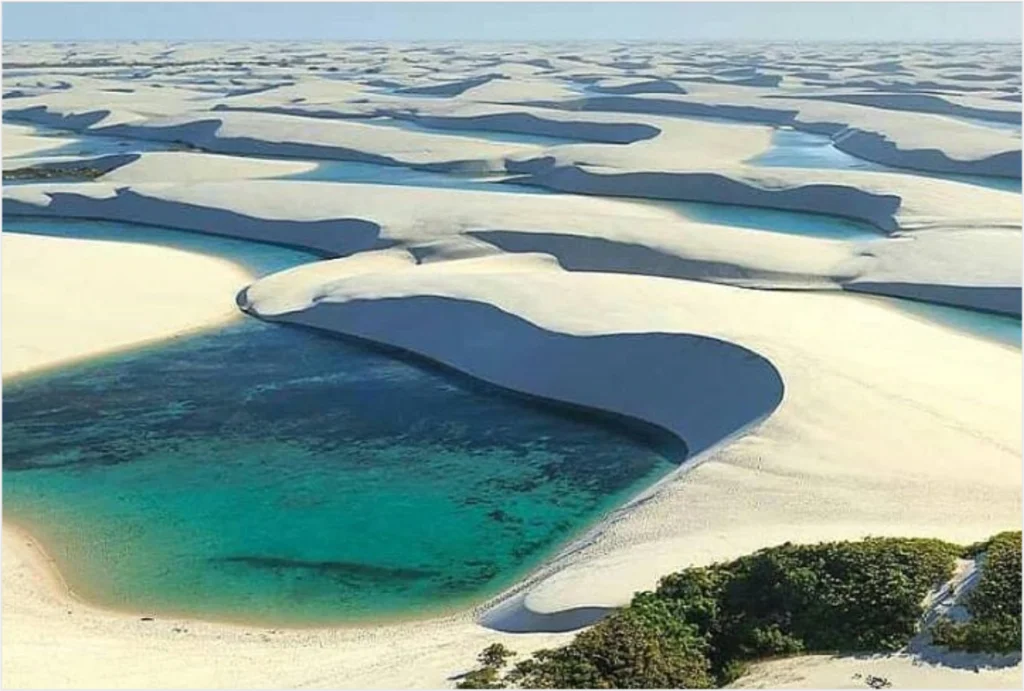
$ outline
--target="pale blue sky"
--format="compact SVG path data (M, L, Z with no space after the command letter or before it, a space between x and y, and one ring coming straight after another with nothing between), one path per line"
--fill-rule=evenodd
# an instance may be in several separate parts
M815 41L1021 41L1021 2L803 3L651 3L629 2L593 3L302 3L298 2L264 3L65 3L4 1L3 6L3 40L182 39L466 40L591 40L602 39L690 41Z

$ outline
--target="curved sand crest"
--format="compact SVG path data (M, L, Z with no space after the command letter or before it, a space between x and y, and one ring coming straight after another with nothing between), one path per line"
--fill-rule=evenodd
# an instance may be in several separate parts
M373 125L373 118L385 117L412 122L444 133L445 128L480 132L481 137L491 131L545 136L614 144L628 144L657 137L665 140L665 132L689 123L676 119L645 115L638 118L626 114L565 111L547 108L537 108L515 104L492 104L466 100L398 99L378 99L346 102L337 101L300 103L248 103L233 99L226 99L213 108L217 111L245 110L329 119L359 118ZM704 144L691 140L687 145ZM764 148L770 143L765 137ZM686 147L678 147L681 154Z
M548 330L488 304L440 296L408 296L402 299L334 299L344 288L336 284L326 296L322 290L313 308L277 316L288 322L317 327L408 350L453 367L480 380L537 397L635 418L672 432L686 444L690 454L698 455L713 445L771 414L783 397L783 383L773 365L755 353L721 340L678 333L624 333L581 336ZM240 300L243 310L259 310L247 292ZM430 322L445 326L431 334ZM420 315L429 315L429 322L420 322ZM503 274L484 274L490 280Z
M139 155L136 159L105 174L101 178L103 182L133 183L178 181L183 182L220 181L282 177L311 171L317 168L314 162L252 158L193 152L148 152Z
M2 232L3 294L4 317L2 370L4 378L20 375L146 343L171 338L238 318L233 295L254 277L240 267L224 260L170 248L102 241L44 237L17 233L15 229Z
M301 181L249 181L195 185L169 184L138 184L125 189L95 182L88 185L24 185L3 190L7 214L70 216L141 222L172 219L176 227L307 247L337 256L399 244L412 247L435 247L438 241L466 243L495 252L490 234L498 229L536 234L539 252L552 253L547 235L560 232L644 247L667 262L666 270L694 271L709 280L748 280L764 278L764 285L772 285L771 276L785 276L788 284L834 285L835 277L851 275L845 265L857 262L857 243L771 233L688 221L671 210L636 202L576 196L544 195ZM735 267L730 273L700 269L702 265ZM627 270L642 272L649 268L642 257Z
M438 308L416 296L437 296L488 303L550 331L578 335L649 332L689 333L725 340L759 353L777 367L787 385L784 401L771 417L737 441L710 450L705 463L661 484L651 495L618 513L527 584L523 606L538 615L622 605L634 591L651 587L659 576L688 564L730 558L784 540L810 541L860 537L868 534L929 535L968 542L1020 524L1020 352L914 319L880 301L843 295L751 291L720 285L625 275L566 272L540 261L531 275L500 273L500 257L492 258L492 274L453 270L460 260L364 273L359 256L318 265L314 280L303 286L304 266L257 283L247 291L250 309L259 314L266 299L275 318L394 343L474 373L481 356L461 351L459 337L472 338L472 323L450 322L457 331L438 338L425 325L439 321ZM395 298L413 302L422 308L406 320L391 320ZM660 424L657 399L624 412ZM620 387L622 380L588 372L588 386ZM530 383L528 366L505 371L514 387ZM354 301L366 315L355 320L338 306ZM564 394L580 392L571 376L559 380ZM671 373L668 363L646 359L643 365ZM880 374L878 352L886 353ZM287 292L292 305L278 298Z

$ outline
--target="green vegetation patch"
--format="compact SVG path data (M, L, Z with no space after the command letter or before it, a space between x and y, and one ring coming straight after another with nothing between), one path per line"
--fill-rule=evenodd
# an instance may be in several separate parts
M102 176L106 171L100 169L88 167L60 166L31 166L12 170L3 170L3 180L50 180L54 179L69 180L91 180Z
M927 592L949 579L961 547L933 539L870 538L863 541L774 546L730 562L683 570L663 578L656 591L638 593L630 604L582 633L565 647L538 652L501 673L512 653L480 659L482 667L462 678L459 688L704 688L723 685L741 676L748 662L762 658L812 652L893 651L906 645L916 632Z

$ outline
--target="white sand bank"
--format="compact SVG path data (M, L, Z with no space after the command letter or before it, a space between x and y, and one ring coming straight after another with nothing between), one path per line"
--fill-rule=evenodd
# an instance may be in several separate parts
M2 296L3 302L2 371L5 378L149 342L164 339L238 318L233 296L253 278L244 269L223 260L169 248L102 241L44 237L6 232L2 234Z
M804 656L773 661L755 665L749 674L736 681L730 688L867 689L866 677L873 676L888 679L893 688L918 689L1020 689L1022 684L1022 668L1020 664L1003 668L960 668L928 663L904 654L836 657L820 655Z
M2 126L2 144L4 158L22 156L59 148L75 140L71 137L60 137L40 136L34 133L34 127L13 124L4 122Z

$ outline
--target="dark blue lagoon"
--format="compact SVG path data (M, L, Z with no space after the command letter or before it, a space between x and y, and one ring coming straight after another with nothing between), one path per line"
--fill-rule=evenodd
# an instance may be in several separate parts
M335 624L369 618L418 616L480 600L509 585L600 516L675 468L685 453L681 445L648 428L518 397L401 356L314 332L245 318L219 330L4 383L4 517L37 535L76 594L104 606L143 613L283 625ZM236 260L270 270L314 258L292 250L124 225L125 239L159 235L172 245L181 234L223 256L235 242ZM118 225L70 221L62 234L93 237L114 234ZM8 219L6 230L57 234L61 222Z

